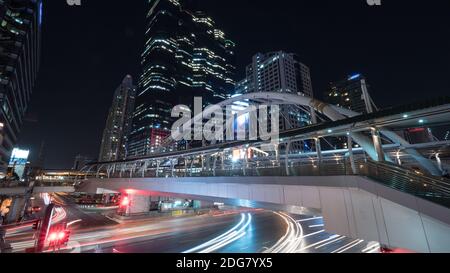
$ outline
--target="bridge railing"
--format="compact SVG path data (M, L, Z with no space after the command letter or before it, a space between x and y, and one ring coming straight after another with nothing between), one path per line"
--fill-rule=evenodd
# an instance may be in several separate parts
M423 198L450 208L450 180L446 178L439 178L426 175L417 171L408 169L389 163L384 163L374 162L368 159L356 161L354 171L349 160L324 161L319 164L304 164L292 163L288 168L283 164L275 166L268 166L249 168L240 168L224 170L216 170L204 171L190 175L180 172L175 174L180 177L186 176L203 177L228 177L251 176L263 176L267 177L286 176L330 176L353 175L366 176L377 182L394 189Z
M366 164L367 166L362 174L370 178L391 188L393 188L403 192L415 195L422 198L445 206L450 208L450 180L446 178L438 178L425 175L412 170L402 168L391 164L368 161Z
M286 176L340 176L355 175L364 176L369 178L388 187L437 203L450 208L450 180L446 178L433 177L420 172L390 163L385 163L375 162L365 157L356 158L354 165L351 164L350 158L342 157L335 157L335 160L327 159L320 162L317 159L304 161L291 159L287 161L288 167L285 160L274 160L270 157L268 160L250 161L246 163L238 162L224 165L218 163L200 167L201 166L193 164L189 167L188 165L182 164L173 168L169 166L162 166L158 169L154 167L145 168L144 172L134 171L112 172L109 178L128 178L157 177L162 178L167 177L228 177L251 176L256 177L263 176L267 177Z

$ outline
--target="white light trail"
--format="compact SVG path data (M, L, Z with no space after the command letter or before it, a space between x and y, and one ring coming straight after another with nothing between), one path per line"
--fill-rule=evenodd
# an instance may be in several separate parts
M308 249L319 245L325 243L329 241L338 238L336 237L341 237L338 235L334 235L330 237L329 238L318 242L304 247L297 251L300 252L301 252Z
M374 244L362 250L363 253L373 253L370 251L376 250L378 251L380 247L380 245L381 244L377 243L375 244Z
M323 219L323 217L312 217L314 218L310 218L299 220L296 221L298 222L304 222L308 221L317 220Z
M326 246L339 241L344 239L347 237L342 236L340 237L339 237L336 239L329 242L315 247L315 249L319 249Z
M324 227L324 224L319 224L321 225L310 225L309 228L323 227Z
M356 240L332 252L333 253L342 253L362 243L363 242L365 241L363 240Z
M295 253L302 243L304 238L304 234L302 226L295 220L290 216L284 213L273 212L282 218L286 222L287 226L286 234L273 246L265 251L263 253Z
M245 230L251 225L252 217L250 213L246 214L242 213L240 222L234 227L223 234L209 241L182 253L210 253L222 248L240 239L246 235Z

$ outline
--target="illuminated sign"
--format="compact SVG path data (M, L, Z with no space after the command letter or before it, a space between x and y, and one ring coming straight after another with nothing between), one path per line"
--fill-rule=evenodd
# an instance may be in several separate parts
M20 165L26 165L28 161L28 159L30 152L29 150L23 150L16 148L14 148L12 152L11 160L10 161L10 165L15 165L13 164Z
M15 148L12 153L9 166L14 168L14 172L18 175L19 179L22 180L24 179L26 165L27 165L30 152L29 150L23 150L16 148Z

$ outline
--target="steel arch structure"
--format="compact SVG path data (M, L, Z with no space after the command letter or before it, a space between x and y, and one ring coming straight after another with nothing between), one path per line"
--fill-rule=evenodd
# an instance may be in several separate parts
M251 93L238 96L225 100L216 105L222 108L237 102L248 101L269 105L293 105L307 107L313 109L317 112L324 115L332 121L336 121L357 116L362 114L344 108L333 105L308 97L295 94L272 92L258 92L256 93ZM373 160L378 161L379 159L379 154L372 140L361 133L349 132L354 141L361 146L364 150ZM430 160L422 156L420 153L413 149L407 149L405 152L411 155L416 160L428 171L434 175L441 175L442 173ZM382 128L373 128L394 143L401 144L407 144L407 141L388 129ZM193 124L195 120L202 120L204 116L208 116L214 113L214 108L206 108L202 113L195 116L184 128L187 129ZM392 159L386 156L382 155L386 161L393 162ZM176 133L171 136L180 136Z

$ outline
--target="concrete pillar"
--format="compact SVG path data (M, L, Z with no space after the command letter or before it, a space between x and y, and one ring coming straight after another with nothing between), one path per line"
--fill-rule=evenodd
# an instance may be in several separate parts
M358 174L358 172L355 161L354 157L353 148L353 139L350 134L349 136L348 134L348 147L349 155L352 171L353 174Z
M160 162L158 159L156 163L157 163L156 173L156 177L159 177L160 166Z
M217 154L214 158L213 167L213 176L216 176L216 172L217 164L218 156Z
M132 195L128 195L130 202L128 213L129 214L133 215L134 214L144 214L149 212L150 211L151 201L149 196L145 196L141 195L131 194Z
M185 177L188 177L188 162L189 158L187 157L184 158L185 168Z
M291 149L292 143L290 140L286 145L286 152L285 150L286 154L285 159L286 175L288 176L290 175L289 164L289 154Z
M225 169L225 152L223 152L221 158L221 166L223 172Z
M246 174L248 166L248 148L245 148L244 151L244 160L243 175L246 176Z
M320 138L316 138L315 141L316 150L317 156L319 162L318 166L319 164L319 167L323 159L322 154L321 143Z
M275 144L276 148L275 146L276 155L276 158L277 164L281 165L280 162L280 151L281 153L280 148L280 144Z
M372 136L373 142L377 157L377 161L380 162L385 162L385 157L384 152L382 146L382 141L380 133L376 128L372 128Z
M172 159L170 159L171 165L171 177L175 177L175 167L174 160Z
M193 172L193 170L195 161L195 157L194 156L191 162L190 169L190 175L192 178Z

